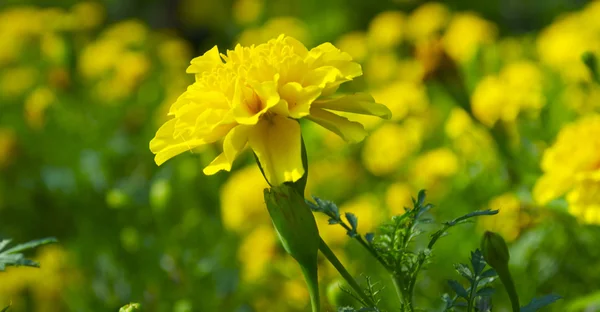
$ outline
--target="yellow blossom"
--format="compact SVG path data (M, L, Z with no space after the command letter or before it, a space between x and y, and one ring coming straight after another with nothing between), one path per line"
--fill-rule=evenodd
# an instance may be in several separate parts
M499 120L506 122L514 122L520 112L528 112L533 114L537 114L546 101L543 92L543 75L537 66L530 62L522 61L507 65L498 76L490 75L481 80L478 84L472 95L471 102L474 116L478 118L485 126L491 127Z
M362 155L363 164L368 171L377 176L383 176L392 173L399 168L404 160L414 152L419 149L422 139L422 133L420 129L405 125L399 125L398 124L385 124L371 134L366 141L363 148Z
M571 214L575 216L585 223L596 224L600 224L600 171L597 171L592 175L578 179L572 190L567 193L566 198L569 205L568 210Z
M365 60L369 52L367 45L367 33L359 31L355 31L343 35L337 40L336 45L338 47L343 51L345 51L352 56L353 59L359 62Z
M25 118L30 127L36 129L40 129L44 126L45 122L45 112L52 103L56 101L56 97L53 91L46 87L39 87L30 94L25 101Z
M429 100L425 88L422 84L410 82L399 81L391 84L381 89L372 92L374 99L378 102L386 105L392 113L392 120L401 120L411 113L416 114L423 113L429 105Z
M156 155L155 160L158 165L175 156L196 147L224 139L223 153L204 169L204 173L210 175L222 170L229 171L234 160L247 144L258 158L267 180L275 186L288 181L297 181L305 174L301 159L300 126L296 119L306 118L336 133L349 142L359 142L367 135L362 125L337 115L333 111L373 115L389 118L391 113L384 105L376 104L370 95L360 93L338 96L334 95L339 85L362 74L360 65L354 62L347 53L342 52L327 42L308 51L301 42L281 34L278 38L256 46L246 47L239 46L220 55L216 46L201 56L193 59L187 71L195 75L196 79L171 107L169 114L174 117L162 126L150 143L150 148Z
M264 0L236 0L233 5L233 16L237 23L243 25L252 23L256 21L259 17L263 10L264 4Z
M444 4L437 2L427 2L416 9L410 14L407 21L408 35L413 41L424 41L429 40L439 35L450 19L450 11Z
M83 29L88 30L93 29L99 26L103 21L105 17L105 9L100 3L91 1L85 1L83 2L79 2L72 7L71 10L74 16L77 26Z
M443 38L444 47L449 55L455 60L459 62L464 63L470 60L481 45L490 44L495 40L497 30L495 25L485 20L476 14L471 12L465 12L454 15L449 24Z
M270 223L264 223L257 226L248 234L244 238L241 244L237 255L242 267L242 279L247 282L256 282L263 276L270 266L276 251L276 238Z
M368 32L369 42L376 48L386 49L394 47L400 44L404 36L405 28L405 20L406 18L403 12L397 11L388 11L379 14L370 22Z
M518 197L513 193L505 193L490 200L488 208L492 210L499 210L497 216L478 218L479 226L484 230L498 232L508 241L514 241L518 236L523 224L527 223L527 216L521 212L521 203Z
M406 208L412 208L413 204L412 201L412 197L416 194L414 188L409 185L409 184L401 182L397 182L388 186L385 197L386 204L389 208L389 212L391 216L400 215L404 214Z
M554 144L544 151L541 163L541 168L544 173L535 184L533 191L533 197L539 204L543 205L571 191L567 199L575 205L572 209L577 209L577 214L587 208L591 208L599 202L596 196L596 203L587 199L585 191L590 189L590 194L594 194L594 183L597 183L600 172L600 115L592 114L565 126L560 131Z
M445 178L451 177L457 173L459 169L459 161L456 155L449 148L439 148L426 152L418 157L412 167L412 176L415 184L420 188L431 188L437 182Z
M220 195L221 201L221 213L223 224L227 229L239 232L246 231L251 228L257 223L268 224L269 218L263 196L263 189L268 187L257 166L249 166L233 173L221 189Z
M566 80L575 82L582 81L589 81L591 77L588 70L581 60L581 55L586 51L600 53L600 44L597 38L597 30L589 24L597 23L597 16L590 19L588 15L582 12L575 12L562 16L541 32L537 39L537 50L541 60L542 61L561 73L562 77Z
M8 97L16 97L21 96L33 86L38 78L38 70L32 67L26 66L19 67L11 68L7 69L0 73L0 93Z

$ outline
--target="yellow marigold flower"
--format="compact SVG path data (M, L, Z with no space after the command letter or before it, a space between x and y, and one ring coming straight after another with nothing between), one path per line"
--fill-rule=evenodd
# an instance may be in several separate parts
M390 216L401 215L405 213L405 208L412 208L413 205L412 200L413 195L414 196L415 192L414 188L409 185L409 184L401 182L397 182L392 184L387 188L385 198L386 204L389 209Z
M429 100L424 86L419 83L399 81L391 84L381 89L372 92L373 96L377 102L384 104L392 111L393 120L401 120L411 113L414 114L423 113L429 105Z
M444 35L443 42L447 53L455 60L462 63L466 62L472 58L479 46L492 43L495 39L497 30L495 25L485 20L476 14L471 12L466 12L457 14L452 18Z
M408 35L412 40L416 41L429 40L439 35L450 19L450 12L446 5L436 2L428 2L415 9L409 16L407 22Z
M521 61L507 66L502 70L498 76L488 76L480 81L473 93L471 103L474 115L486 126L491 127L499 120L507 122L514 122L518 116L520 112L527 112L537 114L541 107L545 105L546 100L543 91L543 75L539 68L534 64L527 61Z
M220 192L221 204L221 216L225 228L238 232L246 231L258 223L267 224L270 222L266 209L263 193L263 189L268 187L257 166L249 166L233 173L222 187Z
M337 47L351 55L353 59L359 62L365 60L369 52L367 45L367 33L360 31L355 31L343 35L337 40L336 45Z
M255 282L263 276L268 269L275 255L277 243L271 224L267 223L259 225L247 235L244 238L238 251L237 255L242 267L242 279L247 282Z
M406 18L404 13L399 11L389 11L378 14L370 23L368 33L370 43L376 48L381 48L385 49L397 46L403 40L405 29L405 20Z
M537 38L537 50L540 57L541 61L549 65L556 70L560 72L564 79L575 82L582 81L589 81L591 77L589 71L581 61L581 56L584 52L588 51L600 53L600 46L597 39L597 31L590 27L590 21L579 12L575 12L563 16L559 19L543 30ZM593 19L597 20L597 16Z
M592 224L600 224L600 173L598 172L589 177L578 179L577 183L573 189L567 194L566 198L569 205L568 210L569 212L584 222Z
M373 132L371 136L365 142L362 152L362 160L366 169L374 175L379 176L383 176L392 173L400 167L403 161L413 153L420 148L423 134L421 129L404 124L402 125L388 123L382 126Z
M264 0L236 0L233 5L233 16L237 23L244 25L252 23L256 21L260 16L263 10L264 6Z
M459 169L459 161L457 156L448 148L439 148L427 152L419 156L415 161L413 167L412 176L416 184L420 188L429 188L442 179L451 177L457 173Z
M25 101L25 118L30 127L36 129L40 129L44 126L45 122L45 112L50 105L56 101L56 97L53 91L46 87L39 87L30 94Z
M391 113L384 105L375 103L370 95L361 93L338 96L333 96L339 85L362 74L360 65L352 61L351 57L327 42L308 51L303 44L293 38L282 35L277 38L256 46L246 47L239 46L220 55L216 46L203 55L192 60L187 72L194 74L196 79L171 107L169 114L174 117L162 126L150 143L150 150L156 154L155 160L158 165L179 154L199 146L212 143L224 138L223 153L204 169L204 173L210 175L222 170L229 171L234 160L247 144L256 155L267 179L273 186L288 181L297 181L305 174L301 158L301 137L300 126L296 119L306 118L336 133L349 142L359 142L367 135L362 125L335 114L333 111L372 115L389 118Z
M100 3L91 1L86 1L84 2L79 2L72 7L71 10L76 22L77 27L87 30L93 29L97 27L104 21L106 13L105 14L105 9Z
M479 218L479 226L484 230L498 232L508 241L514 241L518 236L522 227L522 225L527 223L527 216L521 212L521 203L518 197L512 193L505 193L490 200L488 207L493 210L499 210L498 216Z
M541 168L544 173L535 184L533 191L533 197L539 204L543 205L571 191L566 199L574 206L569 208L579 215L587 209L591 209L600 203L599 197L586 197L595 193L595 189L600 177L600 115L594 114L578 120L562 128L554 144L545 151L542 158Z

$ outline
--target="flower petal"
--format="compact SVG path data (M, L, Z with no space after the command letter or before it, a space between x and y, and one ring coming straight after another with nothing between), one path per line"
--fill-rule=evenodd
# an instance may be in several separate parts
M357 94L347 95L340 97L329 99L320 100L313 103L313 107L316 107L331 110L367 115L371 115L387 119L391 119L391 112L388 107L382 104L376 103L371 95L364 93L355 93Z
M299 119L310 114L310 105L321 95L321 89L316 86L309 86L305 88L299 83L295 82L291 82L282 86L279 91L281 97L287 101L290 116L293 118Z
M253 125L258 123L260 117L280 102L280 97L277 91L277 81L253 82L248 82L251 88L243 85L241 81L237 83L234 98L234 109L235 121L240 124L247 125Z
M240 125L233 128L225 137L223 144L223 152L208 165L203 171L205 175L212 175L222 170L230 171L232 166L233 162L245 146L248 140L248 133L249 127L247 126Z
M535 201L540 205L544 205L553 200L561 196L567 192L572 186L574 182L574 178L573 175L567 174L547 173L540 177L534 186L532 194Z
M219 54L218 47L214 46L213 48L202 55L191 60L191 65L186 69L186 73L201 74L206 71L211 71L215 67L223 64Z
M305 171L302 163L301 154L301 135L300 126L297 121L279 115L275 115L270 118L263 119L250 131L249 140L249 144L256 155L259 161L265 175L270 184L275 186L287 182L294 182L298 180L303 176Z
M349 143L356 143L361 141L365 138L367 134L361 123L351 121L343 117L320 108L316 108L312 107L310 116L305 117L308 119L316 123L337 134Z
M194 139L186 140L182 138L176 140L173 136L174 128L176 123L176 119L171 119L161 126L157 132L155 137L150 141L150 150L156 154L155 159L156 164L160 165L169 159L186 151L191 150L196 147L206 144L206 141L201 139Z

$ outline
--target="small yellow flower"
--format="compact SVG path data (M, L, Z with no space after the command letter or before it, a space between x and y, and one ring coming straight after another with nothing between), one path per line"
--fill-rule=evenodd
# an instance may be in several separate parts
M527 223L526 216L521 211L521 203L518 197L513 193L505 193L493 198L489 203L489 209L495 210L499 210L498 216L479 218L479 225L483 230L498 232L508 241L514 241L519 235L523 223Z
M407 21L408 27L408 36L413 40L418 42L419 41L429 40L435 38L447 24L450 18L450 11L444 4L436 2L427 2L416 9L410 14Z
M471 12L467 12L457 14L452 18L444 35L443 42L446 50L453 59L461 63L469 61L475 54L478 48L483 45L492 43L495 39L497 30L495 25L485 20L476 14Z
M567 200L570 204L569 211L586 221L597 222L596 214L600 203L600 197L595 195L600 187L600 115L594 114L582 118L562 128L554 144L544 152L541 164L541 168L544 173L535 184L533 191L533 197L539 204L543 205L567 193Z
M365 142L362 153L362 158L365 168L374 175L379 176L384 176L392 173L399 169L405 159L421 147L422 135L420 129L416 129L406 125L389 124L385 124L372 133L372 134Z
M373 47L384 49L392 48L400 44L404 36L405 28L405 20L406 18L403 12L397 11L387 11L377 15L370 23L368 33L369 40Z
M419 156L412 167L412 176L415 184L420 188L431 188L440 180L454 176L459 171L459 161L456 155L449 148L439 148L427 152Z
M229 171L235 158L248 144L256 155L267 179L272 185L279 185L287 181L297 181L305 174L301 158L301 132L297 119L306 118L336 133L349 142L359 142L367 135L362 125L335 114L333 111L372 115L389 118L391 113L386 106L375 103L370 95L361 93L338 96L333 95L341 84L363 74L360 65L352 61L351 57L327 42L310 50L293 38L282 35L277 38L256 46L245 47L239 46L220 55L216 46L203 55L192 60L187 72L194 74L196 79L171 107L169 115L174 116L160 128L150 143L150 150L156 154L155 160L158 165L175 156L196 147L212 143L224 138L223 153L204 169L204 173L210 175L222 170Z

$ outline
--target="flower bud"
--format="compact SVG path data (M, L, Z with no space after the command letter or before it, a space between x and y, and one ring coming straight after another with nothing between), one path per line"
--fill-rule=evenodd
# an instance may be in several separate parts
M481 248L483 256L487 263L495 269L508 267L509 257L509 253L507 245L503 238L498 234L494 232L486 231L481 242Z

